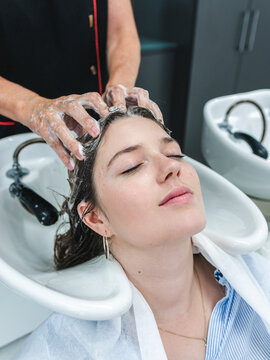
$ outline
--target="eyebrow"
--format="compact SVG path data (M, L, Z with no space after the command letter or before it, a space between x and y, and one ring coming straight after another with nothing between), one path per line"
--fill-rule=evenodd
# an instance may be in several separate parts
M132 152L139 149L143 147L141 144L137 144L126 148L119 151L112 157L107 166L107 169L111 166L112 162L121 155L127 153ZM166 144L174 142L178 144L179 145L178 143L174 138L170 137L164 137L160 139L160 143L162 144Z

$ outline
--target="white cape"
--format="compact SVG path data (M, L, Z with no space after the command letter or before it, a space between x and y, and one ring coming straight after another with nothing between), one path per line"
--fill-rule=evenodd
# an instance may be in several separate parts
M82 360L127 360L167 360L167 358L153 314L150 308L140 292L131 284L133 292L133 305L127 313L112 320L104 321L91 321L75 319L61 314L54 314L46 321L28 338L22 352L13 359L26 360L72 360L76 358ZM256 253L245 255L230 255L216 245L201 233L193 237L193 253L201 253L212 265L219 269L230 284L237 292L258 314L262 319L270 334L270 260Z

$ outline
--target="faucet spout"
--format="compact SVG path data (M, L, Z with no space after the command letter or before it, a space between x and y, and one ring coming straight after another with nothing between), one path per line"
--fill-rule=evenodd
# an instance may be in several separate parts
M25 147L31 144L41 142L46 143L44 139L40 138L34 138L24 142L17 147L14 152L13 157L13 164L12 169L6 172L7 177L11 178L15 181L10 185L9 190L10 193L13 197L17 197L25 209L35 216L42 225L51 225L55 223L58 219L59 213L56 208L43 198L35 192L20 181L21 178L29 173L28 169L22 168L19 163L18 158L20 151Z

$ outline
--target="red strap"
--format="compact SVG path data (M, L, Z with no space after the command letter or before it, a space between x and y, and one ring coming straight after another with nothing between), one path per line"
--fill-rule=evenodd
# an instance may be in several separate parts
M98 31L97 12L97 0L93 0L94 13L95 27L95 44L96 48L97 64L98 76L99 88L99 92L101 96L102 94L102 85L101 72L100 59L99 48Z
M0 120L0 125L15 125L15 123L13 122L1 122Z

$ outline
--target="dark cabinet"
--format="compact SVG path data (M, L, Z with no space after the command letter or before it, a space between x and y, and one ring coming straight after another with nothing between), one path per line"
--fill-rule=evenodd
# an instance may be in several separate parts
M228 0L224 1L210 0L202 0L197 2L197 8L189 86L186 114L186 123L184 141L184 151L189 155L199 160L203 161L200 148L203 119L203 107L206 101L214 97L257 89L270 87L270 43L268 39L270 31L270 0Z
M249 18L249 31L246 39L245 50L242 55L239 69L239 73L236 85L236 91L239 92L261 88L270 88L270 43L269 39L270 33L270 0L253 0L247 11Z

